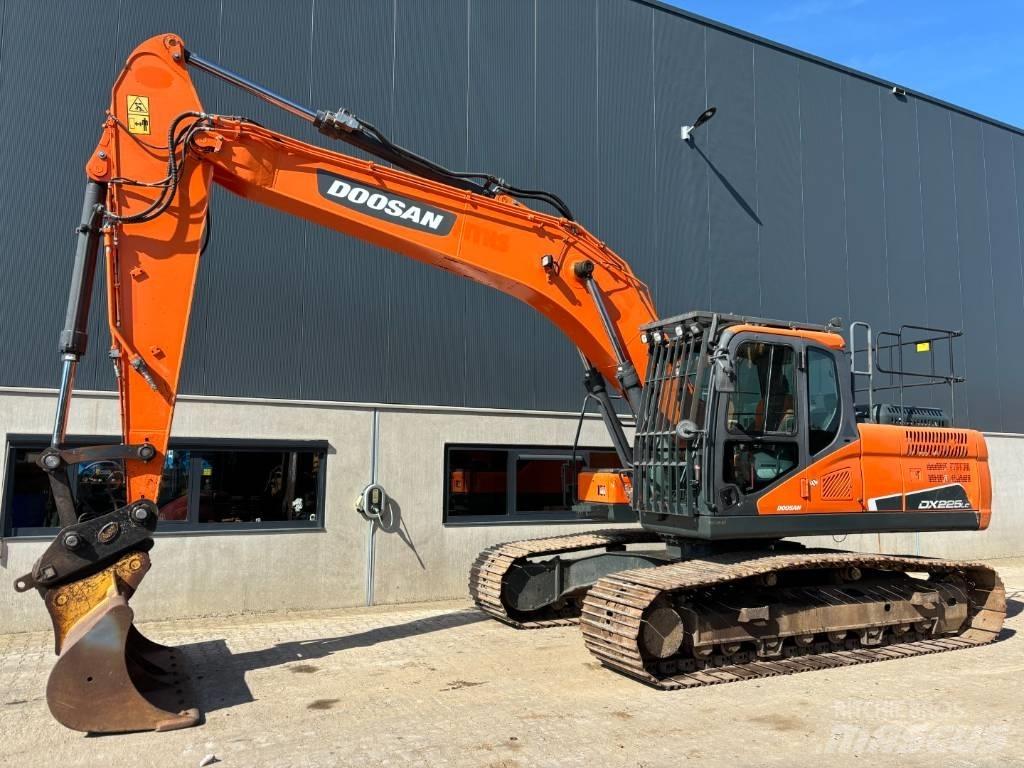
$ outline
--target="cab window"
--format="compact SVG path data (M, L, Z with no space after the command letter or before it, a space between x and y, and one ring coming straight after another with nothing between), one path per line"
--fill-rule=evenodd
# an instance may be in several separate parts
M795 435L797 428L795 402L795 357L793 348L785 345L756 342L745 342L738 347L734 363L735 377L735 391L729 395L727 410L727 427L730 432L752 436L775 435Z
M728 431L738 437L725 442L724 451L723 480L735 486L745 495L762 491L796 469L799 462L799 444L793 437L797 432L796 401L796 369L794 349L788 345L759 342L745 342L738 347L734 361L735 391L729 394L726 409Z
M737 440L725 442L725 458L723 478L725 482L735 485L744 495L757 493L771 485L797 468L799 459L799 445L793 441L753 441Z
M831 445L838 433L840 421L840 395L838 377L834 357L825 351L809 348L807 352L808 430L808 445L810 454L815 455Z

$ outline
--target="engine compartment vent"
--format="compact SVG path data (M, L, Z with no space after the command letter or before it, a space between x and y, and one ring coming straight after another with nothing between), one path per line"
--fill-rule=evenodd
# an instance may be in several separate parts
M906 443L906 455L913 457L965 458L968 454L968 448L969 436L967 431L951 429L909 429L905 431Z

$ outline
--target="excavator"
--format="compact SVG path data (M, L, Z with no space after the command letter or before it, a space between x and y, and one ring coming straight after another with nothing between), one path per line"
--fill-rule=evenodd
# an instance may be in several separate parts
M312 110L197 55L176 34L160 34L136 47L116 81L97 145L90 156L65 325L60 337L61 375L51 444L36 459L49 478L62 529L15 589L38 591L52 620L57 660L47 684L48 707L60 724L85 732L160 731L197 725L201 718L180 651L151 642L135 628L129 602L149 568L158 499L200 259L210 236L209 198L214 184L250 201L300 217L507 293L542 313L577 346L582 363L586 402L597 405L621 467L580 472L574 488L581 515L610 523L605 530L502 544L483 551L470 570L469 591L480 610L516 628L579 623L587 649L606 667L663 689L695 687L968 648L995 640L1006 614L1001 578L985 563L812 548L789 540L799 536L986 529L990 522L992 491L985 440L978 431L954 427L941 409L856 402L853 325L849 344L837 327L701 311L659 319L648 289L625 261L577 222L565 202L550 192L520 188L492 175L452 171L400 146L350 110ZM76 367L85 352L92 289L101 254L122 430L122 444L69 448L66 433ZM246 118L205 112L189 72L205 72L270 103L360 152L340 154L273 131ZM124 462L128 504L105 512L78 509L68 467L96 460Z

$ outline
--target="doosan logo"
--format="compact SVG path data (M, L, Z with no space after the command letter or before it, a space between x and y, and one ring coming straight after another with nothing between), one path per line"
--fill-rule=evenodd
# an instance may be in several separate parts
M443 214L413 205L407 207L407 203L400 199L390 198L382 192L372 192L364 187L352 185L337 178L328 189L327 194L337 198L343 198L357 205L364 206L372 211L382 211L391 217L413 222L435 231L444 223Z
M455 214L438 209L416 200L317 169L319 191L325 197L362 213L418 230L440 235L449 234L455 221Z

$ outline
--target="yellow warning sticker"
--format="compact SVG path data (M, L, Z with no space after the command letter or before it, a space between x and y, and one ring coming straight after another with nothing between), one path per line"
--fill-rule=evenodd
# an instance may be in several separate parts
M128 129L131 134L139 134L150 135L150 122L148 116L128 115Z
M127 98L129 114L138 114L149 115L149 98L145 96L133 95L128 95Z
M149 135L151 132L151 127L149 101L149 97L145 96L128 94L127 98L128 116L127 124L130 134L140 134Z
M920 342L916 344L916 352L926 352L930 350L930 342Z

